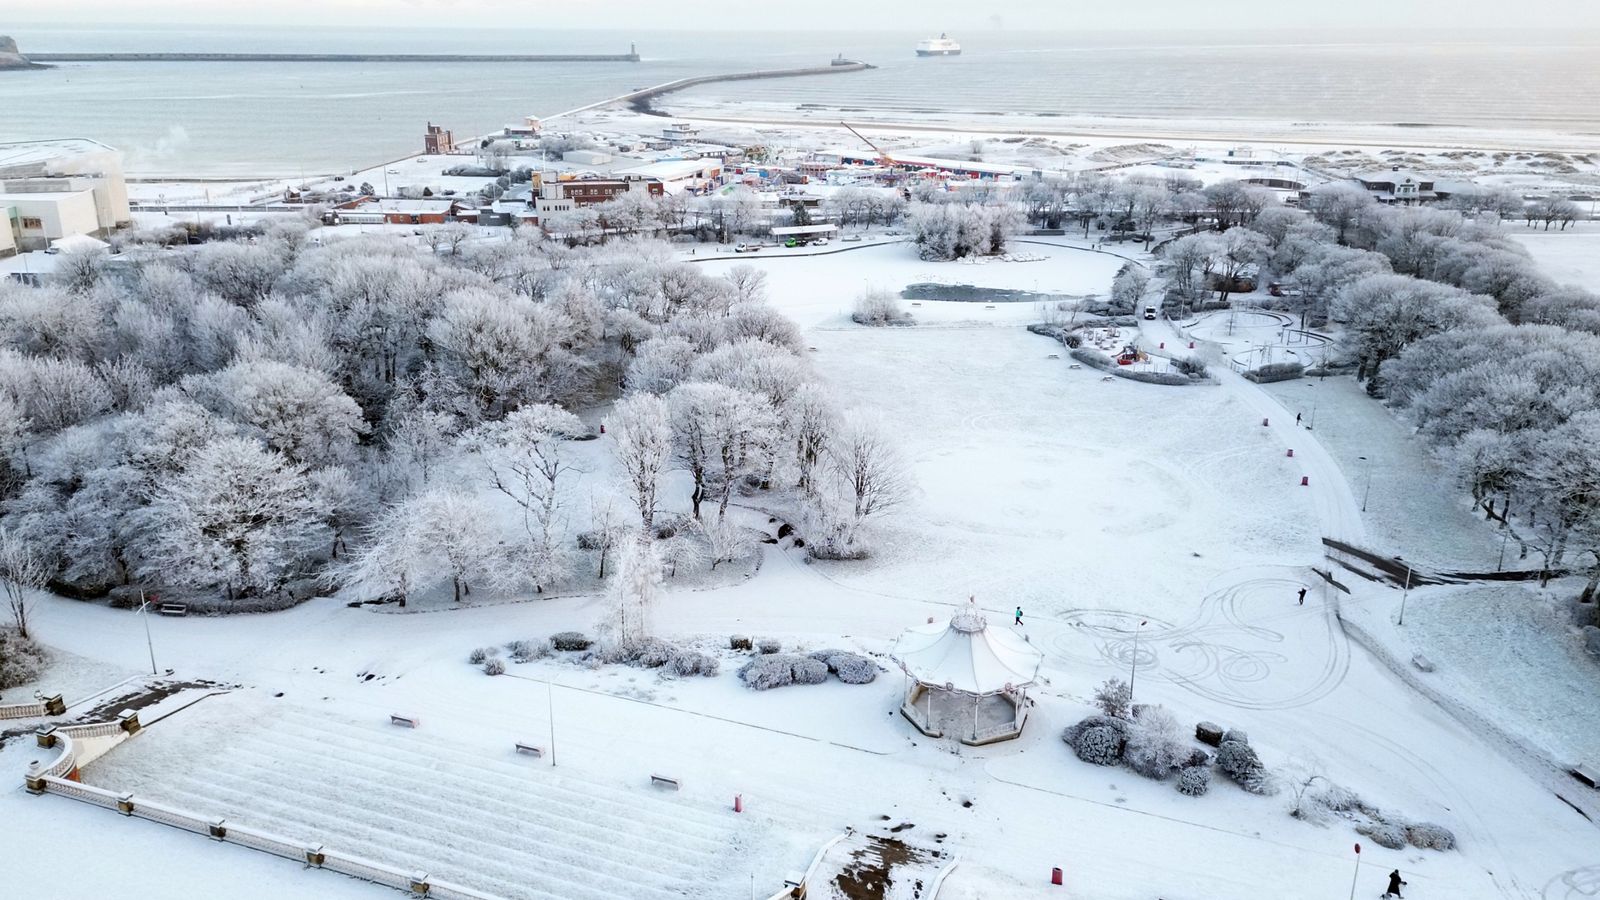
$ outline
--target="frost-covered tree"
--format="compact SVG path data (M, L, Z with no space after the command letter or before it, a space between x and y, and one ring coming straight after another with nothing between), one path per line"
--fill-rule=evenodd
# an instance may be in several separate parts
M1094 697L1094 703L1106 715L1114 718L1125 719L1129 716L1132 699L1132 691L1128 683L1116 678L1110 678L1097 688Z
M44 550L18 532L0 527L0 589L3 589L8 611L20 636L24 639L30 638L29 623L35 593L45 586L54 573L54 566L50 557Z
M695 519L701 518L701 504L708 500L717 504L719 520L724 517L734 486L743 476L759 471L776 437L776 419L768 405L762 398L748 392L709 382L688 382L678 386L668 396L669 414L672 422L674 456L680 467L690 474L692 480L691 509Z
M525 541L518 558L537 593L567 576L572 562L566 548L564 510L567 490L577 471L566 451L567 442L587 432L579 418L555 406L534 404L515 411L502 420L482 427L470 437L478 449L492 486L518 505Z
M1347 284L1333 300L1331 315L1346 326L1342 337L1359 362L1357 377L1363 380L1376 379L1384 362L1396 356L1410 344L1439 331L1469 325L1485 326L1497 320L1492 299L1434 283L1399 275L1370 275Z
M243 437L222 437L198 449L182 470L161 482L147 511L141 575L195 587L222 587L229 598L274 592L329 543L326 515L304 470L280 453L262 448L256 441Z
M688 378L689 371L697 355L695 347L681 336L653 337L638 345L634 359L628 366L624 381L629 389L659 395L666 393Z
M832 398L826 389L812 381L798 387L790 405L787 425L794 447L798 488L804 497L816 493L818 473L829 443L838 427L840 417Z
M812 547L813 555L850 558L862 556L865 549L858 545L863 527L907 500L914 488L909 466L879 420L863 413L853 411L842 417L828 445L824 463L826 475L825 487L811 498L810 509L814 533Z
M1314 188L1306 202L1306 207L1317 220L1334 229L1337 243L1347 246L1352 229L1360 223L1363 217L1371 213L1377 204L1366 189L1353 183L1334 183Z
M211 376L196 376L185 382L185 390L265 442L269 448L284 453L291 461L308 466L334 465L352 460L357 439L368 431L359 406L323 373L297 366L266 360L239 363Z
M385 510L368 529L368 540L337 573L339 579L360 595L397 598L403 606L411 596L447 582L451 585L453 601L459 604L476 582L502 583L505 558L498 537L487 520L482 502L464 490L440 487L417 494Z
M617 403L610 418L613 441L612 451L623 471L625 489L638 514L642 530L647 534L653 531L660 479L672 452L673 438L671 423L666 400L649 394L631 393Z
M650 636L652 612L658 603L662 576L662 563L653 542L647 533L639 533L623 541L615 571L606 585L602 615L596 630L608 642L617 646L635 644Z
M852 309L851 320L859 324L873 326L880 326L910 324L913 318L904 308L898 295L880 288L872 288L864 291L856 297Z

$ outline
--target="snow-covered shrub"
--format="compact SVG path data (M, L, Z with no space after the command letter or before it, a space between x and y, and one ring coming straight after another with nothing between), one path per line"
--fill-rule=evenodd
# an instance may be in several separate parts
M872 326L907 325L912 324L912 316L902 308L900 298L894 294L880 289L871 289L856 297L851 318L855 323Z
M604 644L598 652L598 656L607 664L633 665L648 668L657 668L667 664L678 649L671 644L659 638L647 637L641 639Z
M1201 767L1210 765L1212 758L1211 754L1198 748L1190 749L1189 755L1182 764L1183 768Z
M1349 812L1362 809L1364 804L1360 797L1354 791L1332 782L1328 782L1311 794L1311 799L1316 803L1332 812Z
M1207 373L1207 367L1204 361L1197 358L1174 358L1171 363L1178 372L1192 378L1204 378Z
M551 651L549 641L529 640L513 640L506 645L509 656L514 662L523 663L547 657Z
M475 648L469 655L469 664L478 665L483 663L487 660L499 655L499 648L491 646Z
M818 684L826 681L829 672L825 663L805 657L789 654L758 655L740 669L739 676L746 685L757 691L794 684Z
M1437 824L1424 822L1407 825L1405 835L1409 843L1421 849L1450 850L1456 846L1456 839L1451 831Z
M715 676L721 667L717 658L702 652L691 650L680 650L674 654L667 665L672 674L681 677L696 676Z
M1181 793L1188 796L1203 796L1209 789L1210 777L1210 769L1204 766L1190 766L1181 769L1175 781L1175 787Z
M1406 847L1406 830L1401 826L1383 822L1375 822L1361 825L1356 828L1357 833L1370 839L1375 843L1382 847L1393 850L1398 850Z
M671 645L663 641L649 638L640 649L638 657L638 664L647 668L658 668L668 664L679 651Z
M1079 722L1064 729L1062 735L1062 740L1070 746L1076 746L1079 737L1086 729L1094 727L1110 727L1125 734L1129 724L1126 720L1103 715L1095 715L1087 717Z
M746 635L732 635L730 638L730 649L748 651L752 649L753 645L752 639Z
M551 644L556 651L580 651L588 649L592 644L592 640L580 632L568 631L552 635Z
M1125 720L1129 715L1132 696L1132 689L1128 683L1117 678L1111 678L1097 688L1094 697L1094 705L1100 708L1105 715Z
M490 657L483 664L483 670L486 675L493 676L501 675L505 673L505 664L503 660L497 657Z
M1249 741L1248 733L1242 730L1229 728L1224 734L1222 738L1223 742L1236 742L1248 745Z
M878 672L878 666L870 659L858 654L841 651L830 651L831 655L821 659L826 665L829 671L836 675L842 682L849 684L864 684L874 681ZM817 655L812 653L812 658L817 659Z
M1124 760L1129 767L1142 776L1156 780L1166 780L1191 754L1175 717L1160 706L1142 707L1133 725L1128 729Z
M1297 379L1303 375L1305 368L1302 364L1293 362L1267 364L1245 373L1247 379L1260 383L1265 383Z
M1115 765L1121 759L1125 743L1123 732L1111 726L1100 725L1084 729L1078 736L1074 748L1076 755L1083 761L1098 765L1108 766Z
M754 657L738 671L739 678L750 688L756 690L764 690L793 684L793 669L789 657L778 655Z
M829 673L829 667L823 662L805 657L791 657L794 661L792 665L792 676L794 684L820 684L827 680Z
M30 639L22 637L16 628L0 628L0 690L33 681L38 678L44 664L44 654L41 648Z
M768 638L759 641L758 646L760 653L768 655L778 653L781 649L781 642L775 639Z
M1266 770L1254 748L1242 741L1224 740L1217 753L1217 765L1225 774L1247 792L1266 795L1270 790Z

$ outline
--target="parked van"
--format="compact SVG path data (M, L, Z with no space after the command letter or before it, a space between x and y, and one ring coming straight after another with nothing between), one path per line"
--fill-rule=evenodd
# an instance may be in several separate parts
M1157 320L1157 309L1153 306L1148 306L1144 308L1143 318L1146 320Z

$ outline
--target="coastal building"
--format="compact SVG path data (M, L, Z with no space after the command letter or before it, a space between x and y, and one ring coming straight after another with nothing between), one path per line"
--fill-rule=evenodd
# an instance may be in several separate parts
M619 178L605 179L561 179L550 173L534 173L530 202L537 219L602 203L629 192L643 192L653 196L661 196L665 191L661 180L638 175L625 175Z
M612 158L610 154L595 150L574 150L563 152L562 157L562 162L583 166L593 166L602 165L609 162Z
M1433 179L1395 166L1388 170L1358 173L1352 177L1379 202L1388 204L1411 205L1441 199Z
M688 123L679 122L667 125L663 130L662 136L664 140L673 143L691 142L698 140L699 130Z
M112 230L132 222L119 151L89 139L73 139L0 143L0 220L10 234L0 241L0 254L47 249L55 241L76 235L107 236Z
M696 159L668 159L617 170L614 174L626 177L635 176L657 180L672 189L697 189L716 182L722 177L723 165L719 159L700 158Z
M452 132L429 122L426 127L424 138L424 152L431 155L448 154L455 152L455 146Z

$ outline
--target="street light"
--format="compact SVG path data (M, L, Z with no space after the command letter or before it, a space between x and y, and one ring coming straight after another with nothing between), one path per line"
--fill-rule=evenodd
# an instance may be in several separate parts
M1361 511L1365 512L1367 509L1372 481L1372 462L1367 456L1359 456L1358 460L1366 462L1366 480Z
M1317 381L1309 381L1305 383L1313 391L1313 403L1308 430L1314 430L1316 415L1320 394L1315 389L1317 385Z
M1405 608L1411 582L1412 578L1412 567L1406 561L1406 576L1403 589L1402 600L1397 625L1403 626ZM1402 557L1398 556L1393 557L1397 561L1405 562Z
M157 670L153 649L153 642L150 631L148 613L149 600L145 598L143 588L140 589L141 602L140 611L143 617L147 640L147 646L149 653L152 671L152 675L157 675Z
M1135 631L1133 645L1133 651L1130 664L1130 679L1129 683L1130 693L1129 701L1131 706L1133 698L1133 691L1136 675L1138 656L1138 643L1140 631L1148 620L1141 620Z

